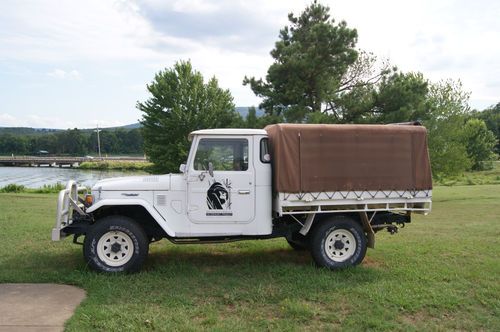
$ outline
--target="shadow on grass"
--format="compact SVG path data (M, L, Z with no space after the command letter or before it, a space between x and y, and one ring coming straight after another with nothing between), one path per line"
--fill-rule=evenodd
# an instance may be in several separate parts
M369 283L380 279L386 273L381 270L367 265L333 272L315 267L309 252L280 248L271 248L264 246L250 246L237 247L225 245L159 245L154 247L140 273L111 275L96 273L90 270L84 261L80 247L34 252L20 252L15 255L0 260L1 264L4 268L0 271L0 282L54 282L78 285L88 289L100 285L106 288L110 288L110 282L118 282L121 287L131 281L135 287L155 289L165 282L165 286L179 290L174 284L190 285L198 288L200 282L216 285L217 289L224 289L228 283L236 287L257 287L262 283L273 285L301 284L305 280L315 280L317 286L331 287L332 281L337 286L351 284ZM189 292L189 288L182 292Z
M68 275L80 270L85 269L85 265L81 251L69 250L57 251L17 252L15 255L2 259L0 264L2 268L0 271L0 282L46 282L63 281L68 279Z
M246 278L250 276L255 280L268 280L288 282L297 282L301 283L307 280L316 280L323 279L329 282L334 280L340 284L352 282L359 283L372 282L386 277L387 272L369 260L368 264L363 264L359 266L335 271L316 267L308 251L295 251L290 249L274 248L225 248L221 250L214 246L210 246L206 248L193 246L186 248L188 246L175 246L168 249L156 250L150 254L143 270L147 273L158 273L168 277L202 275L208 278L218 278L222 275L231 278Z
M309 252L303 250L302 252L284 249L257 249L253 250L243 249L219 250L211 248L205 250L200 247L193 250L188 250L194 247L188 249L180 248L171 248L166 250L156 251L149 254L148 261L150 267L167 264L192 264L198 266L220 267L229 266L233 267L238 265L242 266L260 264L281 264L307 266L312 266L313 262Z
M149 253L144 270L154 271L158 267L172 265L190 265L201 267L221 268L225 267L246 266L258 264L279 264L309 266L313 266L313 262L308 252L297 252L292 250L282 249L259 249L250 251L241 249L234 249L230 252L227 248L222 251L216 250L205 250L201 247L193 246L189 246L192 248L175 248L177 247L163 248ZM49 271L65 271L86 268L82 252L80 247L75 247L74 250L55 251L19 252L12 256L3 259L2 262L4 269L16 270Z

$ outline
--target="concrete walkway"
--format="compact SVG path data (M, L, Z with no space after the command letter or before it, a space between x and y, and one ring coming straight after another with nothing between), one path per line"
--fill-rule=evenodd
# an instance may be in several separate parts
M85 292L81 289L73 286L53 284L0 284L0 332L9 331L38 331L42 332L63 331L65 321L71 317L75 309L85 297Z

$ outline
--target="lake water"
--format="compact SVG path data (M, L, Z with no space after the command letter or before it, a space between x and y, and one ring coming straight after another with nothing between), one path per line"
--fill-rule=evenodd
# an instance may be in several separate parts
M130 176L148 174L141 171L126 171L104 170L82 170L75 168L41 167L0 167L0 187L13 183L30 188L38 188L44 185L60 183L65 184L70 179L75 180L80 184L87 186L91 186L101 179L112 177Z

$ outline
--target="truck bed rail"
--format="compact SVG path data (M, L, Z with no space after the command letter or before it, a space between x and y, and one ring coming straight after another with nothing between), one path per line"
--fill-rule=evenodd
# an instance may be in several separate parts
M425 214L430 212L432 205L432 190L379 190L377 191L346 191L324 192L296 193L279 193L275 196L273 210L280 216L288 214L334 213L347 212L401 211L408 211Z

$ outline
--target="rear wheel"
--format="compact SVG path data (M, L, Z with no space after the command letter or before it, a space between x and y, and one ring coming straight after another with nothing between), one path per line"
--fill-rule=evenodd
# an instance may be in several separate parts
M314 229L311 240L311 251L313 259L318 266L325 267L333 270L346 267L358 265L364 258L367 250L366 237L360 224L354 220L344 216L339 216L323 222Z
M113 273L118 272L131 272L139 270L147 256L149 241L143 229L133 220L129 218L121 216L110 216L99 220L91 227L90 231L86 234L84 244L84 256L89 266L96 271Z

